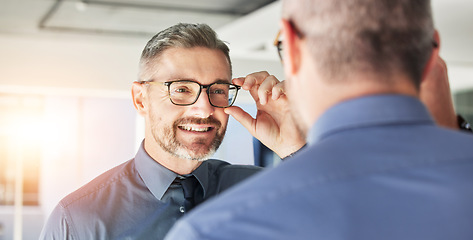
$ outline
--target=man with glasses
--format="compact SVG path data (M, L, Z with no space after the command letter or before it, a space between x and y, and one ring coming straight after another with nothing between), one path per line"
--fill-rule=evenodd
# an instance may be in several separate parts
M283 61L286 77L285 86L293 117L300 132L308 138L307 146L292 158L273 169L263 172L204 204L179 221L170 232L166 239L372 239L473 239L473 135L466 132L439 127L419 99L419 90L422 82L438 60L439 36L434 29L429 0L284 0L281 21L284 48Z
M133 103L139 114L145 118L145 138L135 158L108 171L63 199L54 210L43 230L41 239L162 239L175 221L197 205L257 172L260 168L253 166L239 166L216 160L208 160L221 144L226 130L228 118L227 110L234 102L240 87L231 83L231 65L228 46L219 39L211 28L204 24L177 24L155 35L144 48L140 61L139 80L133 83L132 90ZM303 146L305 142L297 132L284 130L268 132L268 124L275 122L288 126L292 129L293 123L291 118L283 118L288 115L287 101L283 99L263 104L258 104L258 124L254 135L284 158ZM258 96L259 87L252 87L249 92L254 96ZM231 111L235 112L244 111L234 106ZM265 83L268 89L272 87Z

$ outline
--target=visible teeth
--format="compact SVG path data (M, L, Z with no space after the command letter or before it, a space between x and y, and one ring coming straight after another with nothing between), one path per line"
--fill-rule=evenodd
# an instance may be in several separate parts
M210 127L195 127L184 126L180 127L184 130L189 131L201 132L205 132L210 130Z

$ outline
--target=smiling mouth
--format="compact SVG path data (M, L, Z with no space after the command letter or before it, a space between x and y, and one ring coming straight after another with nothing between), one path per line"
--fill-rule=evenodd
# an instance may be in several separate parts
M188 126L179 126L179 129L192 132L208 132L214 129L214 127L204 127Z

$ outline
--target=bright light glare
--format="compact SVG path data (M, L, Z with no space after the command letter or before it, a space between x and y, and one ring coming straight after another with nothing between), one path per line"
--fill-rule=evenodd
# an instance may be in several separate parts
M15 114L7 129L9 130L9 135L12 140L18 143L27 145L33 143L37 143L41 141L43 137L47 136L44 122L43 117L28 113L22 113L18 114Z
M64 136L67 131L68 127L63 125L58 119L53 116L46 116L43 114L22 113L20 114L15 114L11 119L7 125L7 135L9 136L10 140L24 147L40 144L44 146L61 144L61 139L64 139Z

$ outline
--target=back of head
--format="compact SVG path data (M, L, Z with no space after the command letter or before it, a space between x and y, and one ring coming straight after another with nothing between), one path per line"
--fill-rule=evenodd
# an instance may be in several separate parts
M222 51L226 57L229 63L231 72L231 63L229 55L229 48L223 41L218 38L214 30L206 24L199 24L179 23L168 28L158 33L149 40L142 52L140 62L139 79L142 81L147 81L152 71L155 71L156 66L154 64L159 58L164 51L170 48L184 48L203 47L211 49L216 49Z
M290 0L285 0L283 7L283 17L292 21L296 29L306 38L311 57L315 60L317 70L327 79L331 81L349 81L351 73L372 73L378 76L384 76L379 81L395 81L389 77L395 74L402 74L410 79L418 89L421 80L423 71L432 51L434 30L429 0Z

